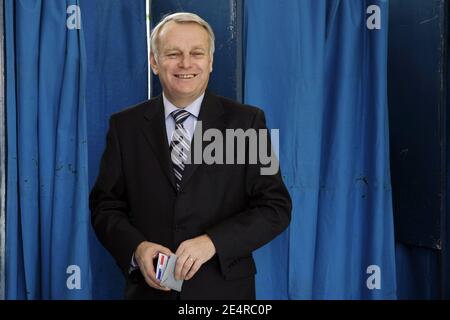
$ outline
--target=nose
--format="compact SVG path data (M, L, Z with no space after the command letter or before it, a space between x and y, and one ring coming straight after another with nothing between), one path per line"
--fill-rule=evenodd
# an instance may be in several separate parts
M187 69L188 68L191 66L191 59L190 54L183 54L181 57L179 64L179 67Z

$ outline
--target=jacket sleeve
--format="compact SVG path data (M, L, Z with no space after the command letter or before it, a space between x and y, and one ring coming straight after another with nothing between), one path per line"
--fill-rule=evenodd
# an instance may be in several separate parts
M281 178L280 170L271 175L261 175L261 169L263 166L258 158L257 164L246 164L246 170L245 187L248 198L249 199L247 209L212 227L206 232L214 243L222 272L225 276L236 260L250 256L252 252L270 241L287 228L290 222L292 205L290 196ZM255 129L266 129L264 113L258 109L254 118L252 127ZM269 151L271 147L270 139L267 138Z
M109 124L109 130L107 135L106 148L102 156L99 173L95 184L90 194L89 202L91 213L91 221L96 234L99 240L103 245L113 256L124 274L128 274L132 257L135 249L141 242L146 240L144 236L130 223L129 208L127 198L122 165L120 144L117 131L115 124L114 116L111 116Z

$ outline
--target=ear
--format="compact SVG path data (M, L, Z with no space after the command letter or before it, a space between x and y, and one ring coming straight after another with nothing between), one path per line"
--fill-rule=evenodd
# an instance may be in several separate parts
M213 58L211 58L209 69L210 69L210 74L213 70Z
M159 68L157 63L153 52L152 52L150 56L150 65L154 74L157 75L158 75L159 71Z

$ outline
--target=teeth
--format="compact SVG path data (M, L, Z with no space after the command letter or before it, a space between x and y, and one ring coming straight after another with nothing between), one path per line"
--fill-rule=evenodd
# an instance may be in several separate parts
M177 78L186 79L191 79L195 77L195 75L191 74L187 75L176 75Z

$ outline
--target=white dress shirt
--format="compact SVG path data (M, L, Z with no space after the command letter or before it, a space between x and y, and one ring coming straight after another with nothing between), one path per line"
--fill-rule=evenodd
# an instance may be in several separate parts
M190 116L184 121L183 126L188 131L190 141L191 141L194 133L201 106L204 97L204 94L203 94L183 110L190 112ZM173 131L174 133L176 123L171 114L173 111L180 110L169 101L163 93L163 100L165 116L165 120L167 135L168 143L170 147L172 139Z

